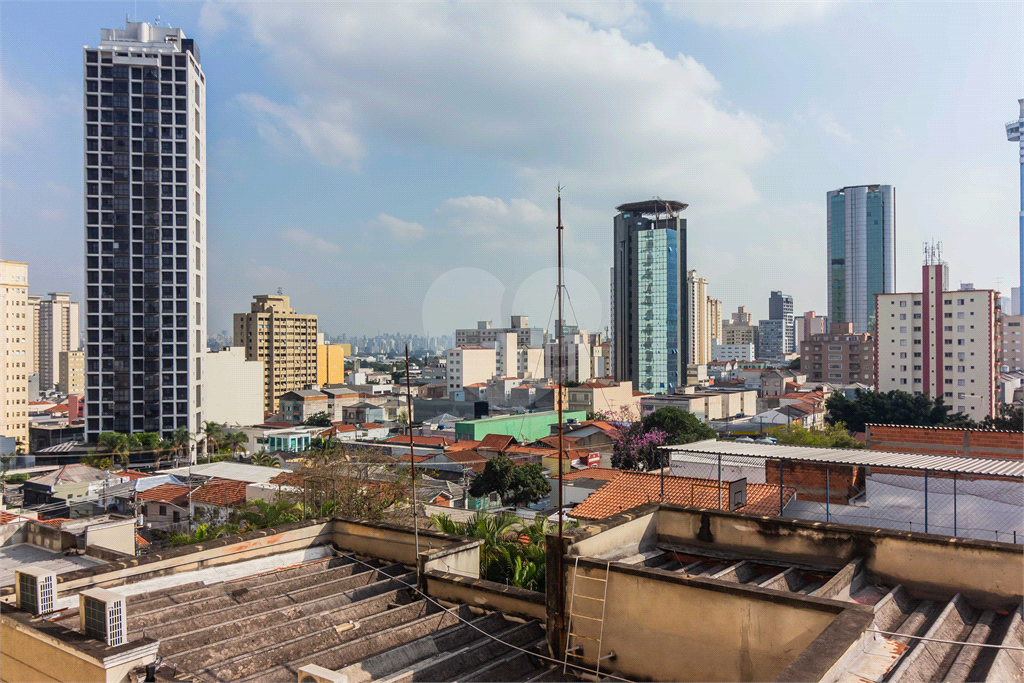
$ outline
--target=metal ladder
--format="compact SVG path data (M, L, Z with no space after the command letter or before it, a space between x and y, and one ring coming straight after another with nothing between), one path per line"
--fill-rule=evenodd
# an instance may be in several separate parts
M603 659L614 657L614 653L602 656L603 632L610 567L610 560L606 564L606 573L604 579L578 575L578 566L579 556L575 560L568 618L565 651L563 663L563 675L565 675L569 665L568 661L570 656L585 661L594 663L595 668L592 672L596 678L600 679L600 664ZM584 580L604 583L603 598L598 598L576 594L575 587L577 578ZM600 619L593 617L574 613L574 603L577 598L601 603L601 615ZM570 654L580 645L570 649L574 637L578 639L589 640L597 643L597 659L591 658L578 654ZM574 619L580 619L599 622L599 634L597 639L573 631Z

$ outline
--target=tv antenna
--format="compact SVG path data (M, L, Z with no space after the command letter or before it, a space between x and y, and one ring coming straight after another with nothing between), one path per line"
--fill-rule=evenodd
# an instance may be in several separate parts
M279 286L277 289L277 295L283 295L283 291L282 287Z

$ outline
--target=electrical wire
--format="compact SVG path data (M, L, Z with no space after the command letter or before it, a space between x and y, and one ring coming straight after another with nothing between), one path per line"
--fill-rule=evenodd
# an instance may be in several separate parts
M451 615L461 622L488 638L505 646L531 656L560 665L567 666L591 673L596 672L583 666L566 662L522 648L502 640L496 636L488 633L450 609L445 607L415 586L407 583L396 577L390 577L395 581L407 587L420 595L427 601ZM352 560L378 572L382 571L379 567L375 567L357 558L353 555L346 555ZM635 683L634 681L607 673L602 673L604 677L627 683Z
M1024 651L1024 647L1011 646L999 644L976 643L939 639L913 635L902 633L888 632L875 629L864 629L867 631L892 636L897 636L929 642L934 642L964 646L968 646L1007 650Z

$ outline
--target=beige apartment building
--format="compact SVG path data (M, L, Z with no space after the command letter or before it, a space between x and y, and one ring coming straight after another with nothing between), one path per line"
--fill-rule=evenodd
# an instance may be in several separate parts
M854 334L853 323L832 323L827 334L813 334L800 344L801 371L806 373L810 382L825 382L835 384L847 384L858 383L875 386L874 344L870 333Z
M34 330L33 347L36 370L39 374L39 387L41 392L51 391L59 381L60 353L66 351L75 351L80 348L79 315L79 302L71 301L69 293L48 293L49 299L32 296L33 319Z
M1001 344L1000 365L1006 367L1011 371L1024 371L1024 321L1024 316L1018 315L999 315L999 322L1001 333Z
M235 313L234 318L234 346L244 347L246 361L264 361L264 409L268 412L277 412L279 397L287 392L317 383L317 330L318 320L316 314L297 314L290 305L288 295L255 295L249 313Z
M450 349L446 352L446 376L448 393L463 390L465 386L489 381L495 375L496 361L496 349L479 346L461 346Z
M759 348L758 341L758 327L752 321L752 314L747 311L745 306L740 306L736 312L731 314L731 320L723 322L719 343L723 345L754 344L756 357Z
M577 387L568 387L568 396L567 411L584 411L588 413L600 413L611 416L618 416L623 410L634 417L639 417L640 398L645 395L634 395L632 382L599 381L595 380Z
M879 391L900 390L942 399L953 413L964 413L978 421L993 413L995 406L995 386L998 375L997 354L999 330L996 324L995 311L996 292L992 290L946 290L950 281L947 264L933 259L923 266L923 292L876 294L876 341L877 387Z
M32 322L28 299L28 263L0 260L0 317L3 321L3 334L0 338L0 354L3 358L3 370L0 376L0 394L3 398L3 405L0 414L0 452L7 453L16 449L25 453L28 447L28 378L33 368Z
M58 359L58 380L56 385L59 393L67 395L83 395L85 388L85 352L81 350L68 350L59 352Z

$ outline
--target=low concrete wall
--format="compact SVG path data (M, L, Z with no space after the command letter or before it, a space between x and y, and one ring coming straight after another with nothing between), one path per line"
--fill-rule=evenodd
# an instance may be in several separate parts
M837 569L857 558L864 558L864 568L881 582L891 585L902 584L914 597L948 600L958 592L982 609L1007 610L1019 605L1024 594L1024 557L1018 545L969 539L759 516L670 505L663 505L657 515L658 542L684 544L740 554L746 557L772 557L798 564Z
M606 572L606 563L580 558L573 599L573 569L567 571L566 596L574 614L593 618L573 620L572 631L596 640L574 639L571 644L583 647L583 656L594 659L599 635L602 641L602 656L614 651L617 658L603 663L602 669L619 671L632 680L681 681L769 681L777 676L849 606L837 601L785 594L775 591L710 579L689 577L672 572L612 563ZM870 612L870 608L854 605L852 609ZM606 590L605 577L608 581L605 603L600 601ZM603 604L603 633L600 619ZM578 599L581 595L597 599Z
M600 523L592 524L588 523L587 527L576 532L572 538L572 545L569 550L570 554L589 557L598 557L614 551L625 554L632 554L653 547L657 540L657 504L643 506L632 511L618 514Z
M137 521L133 518L92 525L85 529L85 547L96 546L130 556L135 555L135 525Z
M494 610L523 617L538 619L543 622L546 618L545 594L483 580L437 571L427 571L424 576L428 595L436 599Z
M77 547L75 536L69 533L64 533L58 528L47 525L40 522L30 520L25 526L26 542L41 547L57 552Z
M447 571L473 577L479 577L479 548L482 543L480 539L468 539L431 530L419 530L418 535L420 558L416 554L416 535L411 527L387 523L351 520L335 517L331 522L330 539L340 549L414 566L420 565L423 570Z
M26 533L25 528L27 525L27 521L15 521L0 526L0 546L12 545L26 542Z

